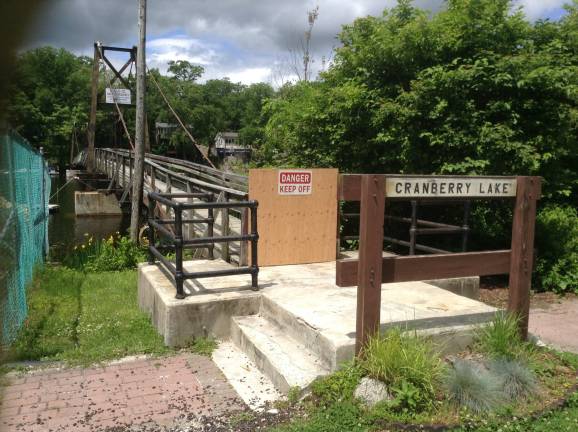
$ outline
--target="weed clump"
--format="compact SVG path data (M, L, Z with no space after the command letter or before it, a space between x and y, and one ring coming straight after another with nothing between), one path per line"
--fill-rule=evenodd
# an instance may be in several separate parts
M332 374L318 379L311 384L311 394L319 404L325 406L344 401L351 401L356 387L364 374L357 362L352 362L345 365L339 370Z
M453 368L447 373L445 383L449 399L459 406L467 408L473 412L478 413L490 411L496 408L501 400L502 396L500 381L493 375L483 369L475 363L459 360L453 364Z
M494 359L501 359L503 358L512 360L520 357L526 350L526 345L520 336L519 329L520 317L514 314L503 312L497 312L492 322L479 328L475 335L476 344L479 351Z
M392 389L394 394L400 401L401 405L414 408L426 406L434 399L436 386L442 381L444 365L432 342L426 338L420 337L414 332L404 332L399 328L394 328L389 330L384 334L376 336L370 339L364 349L360 364L363 370L368 376L382 381Z
M100 240L95 240L90 236L86 235L86 241L82 244L75 247L73 252L66 257L63 262L65 266L74 269L90 272L119 271L136 268L139 262L146 262L146 254L144 248L131 241L129 237L117 233L108 238Z
M191 350L196 354L204 356L210 357L215 349L218 347L218 343L215 339L211 338L195 338L191 345Z

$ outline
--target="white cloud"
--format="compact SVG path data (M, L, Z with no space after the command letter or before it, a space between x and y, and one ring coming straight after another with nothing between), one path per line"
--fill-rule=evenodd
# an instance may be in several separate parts
M548 15L557 11L562 8L564 4L569 3L569 0L517 0L516 4L523 7L526 15L529 19L534 20Z
M218 48L197 39L184 36L177 37L169 37L154 39L147 42L147 62L150 67L159 69L162 73L166 72L168 62L172 60L185 60L198 65L206 66L214 64L220 58L217 52Z
M241 82L245 84L251 84L261 82L265 82L269 80L272 72L271 68L267 67L257 67L255 68L247 68L239 70L228 72L226 76L233 82Z

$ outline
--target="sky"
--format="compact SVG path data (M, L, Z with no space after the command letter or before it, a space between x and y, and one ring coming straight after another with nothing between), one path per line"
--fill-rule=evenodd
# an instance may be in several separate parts
M159 68L164 74L169 60L186 60L203 66L205 70L202 80L228 77L232 81L247 84L265 81L276 85L278 81L292 79L290 50L297 48L307 28L307 12L319 5L319 12L312 36L313 67L316 72L323 67L323 57L330 58L333 48L338 45L337 35L343 24L351 23L355 18L370 15L380 15L384 8L394 6L395 0L166 0L148 0L147 29L147 64L149 68ZM46 2L32 26L23 49L47 45L67 49L75 53L92 56L92 47L95 39L106 45L128 47L137 44L137 0L51 0ZM516 0L523 7L529 19L549 18L556 19L563 15L563 4L570 0ZM415 5L435 12L443 6L445 0L415 0ZM114 58L114 63L121 64L122 58Z

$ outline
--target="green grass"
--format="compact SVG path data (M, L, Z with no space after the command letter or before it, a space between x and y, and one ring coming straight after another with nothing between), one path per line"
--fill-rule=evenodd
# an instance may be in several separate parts
M527 344L521 339L519 332L519 326L520 318L513 314L505 312L497 312L491 323L481 326L477 331L475 337L478 350L492 358L497 358L516 359L521 355L526 353Z
M399 328L392 328L386 332L371 338L363 350L363 356L360 361L360 365L366 375L382 381L389 386L392 390L401 389L410 385L416 388L419 392L420 401L426 402L434 397L435 389L442 379L444 371L444 365L435 347L431 341L418 335L411 331L404 331Z
M196 338L190 346L191 351L197 354L209 357L211 356L213 352L217 347L219 343L215 339L211 338Z
M29 293L29 311L28 318L17 339L8 352L6 360L11 361L41 360L46 361L64 361L71 364L89 364L136 354L162 354L170 351L150 323L149 318L139 310L137 303L137 274L135 270L116 272L86 273L62 267L47 267L36 275Z
M510 421L499 423L488 421L486 425L469 427L465 427L456 431L457 432L473 431L478 432L571 432L578 431L578 393L575 393L570 399L567 407L546 414L538 419L533 419L517 418Z

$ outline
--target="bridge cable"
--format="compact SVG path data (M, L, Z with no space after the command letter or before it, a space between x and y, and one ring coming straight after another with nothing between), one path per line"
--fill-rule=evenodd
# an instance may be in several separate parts
M195 139L171 105L168 100L154 76L147 67L148 75L152 80L165 102L170 110L177 120L184 131L195 147L199 152L202 156L205 161L209 164L209 166L216 169L215 165L209 159L201 150Z

